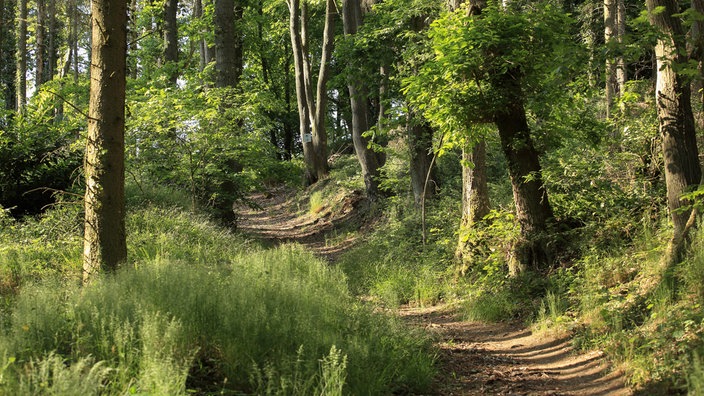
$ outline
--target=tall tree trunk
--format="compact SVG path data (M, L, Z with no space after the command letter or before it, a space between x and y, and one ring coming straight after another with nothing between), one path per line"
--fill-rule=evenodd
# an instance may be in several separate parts
M172 86L176 85L179 75L179 70L178 63L179 59L178 54L178 33L177 18L178 0L166 0L164 3L164 25L163 29L164 41L164 53L163 53L166 69L167 67L167 76L168 80Z
M56 73L56 71L58 56L58 29L56 4L56 0L49 0L48 9L48 26L47 30L48 34L47 53L47 67L45 75L45 81L51 81Z
M676 0L647 0L646 4L649 11L651 24L659 30L661 35L655 48L657 63L656 103L658 112L659 128L661 133L668 206L674 227L673 240L679 240L683 235L691 210L686 207L689 203L681 201L681 196L700 182L701 174L691 102L691 94L689 81L677 72L677 65L686 64L684 28L677 14L682 13ZM681 259L686 244L677 244L682 246L671 253L670 262L676 262ZM655 8L663 10L655 13Z
M410 153L410 172L411 184L414 200L417 205L420 205L423 198L423 194L430 195L433 189L426 186L426 179L429 183L434 182L435 177L432 173L430 168L433 152L432 142L433 138L433 131L429 124L420 118L416 113L411 111L407 117L408 144ZM430 178L427 177L430 172Z
M17 101L16 110L23 113L26 103L26 93L27 83L26 79L27 67L27 0L18 0L18 21L17 44L17 52L16 56L17 60L17 81L16 85Z
M626 13L625 0L615 0L616 2L617 19L616 34L616 39L619 47L623 47L626 31ZM619 98L625 93L626 84L628 76L627 75L627 69L625 59L620 50L619 54L616 58L617 69L616 72L616 85ZM620 105L622 113L624 109L623 103Z
M299 129L302 145L304 157L304 162L306 166L305 179L307 184L311 184L317 182L317 174L314 168L315 161L314 158L315 153L314 149L312 136L310 130L310 113L308 107L308 102L306 97L305 64L303 50L305 45L303 41L301 10L299 0L287 0L289 11L289 21L291 44L295 75L296 92L299 121Z
M86 180L83 279L87 281L100 271L115 271L127 258L125 230L124 173L125 91L126 77L127 29L127 0L92 0L91 7L92 31L91 76L88 133L84 167Z
M80 72L79 63L79 44L78 39L79 35L78 31L80 19L77 0L72 0L70 8L71 10L71 28L72 32L70 44L71 52L71 57L73 60L73 78L75 83L77 83L79 78Z
M243 10L242 6L238 0L215 0L215 51L216 73L216 87L237 87L242 74L243 64L243 43L239 25L242 19L243 14Z
M199 54L199 71L203 71L207 64L206 52L207 44L204 38L200 37L198 40ZM203 17L203 13L202 0L194 0L193 7L193 18L198 20Z
M486 165L486 141L482 138L471 147L463 147L461 164L462 170L462 214L457 247L455 253L456 258L460 263L460 272L464 273L467 269L466 265L471 259L473 247L468 244L468 231L477 226L480 221L490 212L490 202L488 192ZM467 13L471 16L479 16L486 5L484 0L471 0ZM452 6L453 11L458 7L461 1L456 1Z
M698 129L704 128L704 22L697 17L692 23L690 34L691 38L688 42L688 56L697 62L699 74L697 78L692 81L692 98L695 122ZM700 15L704 13L704 0L692 0L692 9ZM694 106L696 102L698 106Z
M471 148L465 146L462 151L462 214L460 224L457 247L454 255L460 264L460 272L463 276L468 268L468 263L472 261L472 257L475 253L475 249L469 238L469 231L477 227L490 210L490 203L488 193L486 166L486 143L483 138Z
M352 120L352 138L356 154L360 163L365 184L366 193L370 201L375 201L379 195L379 174L380 163L379 158L373 150L368 147L368 141L363 135L370 127L370 118L369 103L367 97L368 91L360 76L355 76L353 71L353 75L348 76L348 89L350 97ZM343 22L345 35L355 35L363 22L363 18L360 0L343 0Z
M293 123L291 104L292 99L291 74L291 62L294 56L287 56L285 64L284 89L284 95L286 106L286 116L284 122L284 159L291 161L293 156L294 136L295 135Z
M611 118L611 112L617 93L617 63L616 58L611 51L607 51L605 73L605 93L606 119ZM604 38L607 49L611 49L615 44L617 32L617 23L618 17L617 0L604 0L603 8L604 20Z
M552 255L547 244L547 234L550 230L554 217L542 178L542 172L537 151L534 146L527 121L522 92L520 70L510 70L502 75L498 76L494 83L496 89L503 94L506 101L503 109L495 114L495 122L498 128L503 151L508 163L509 173L512 184L517 219L521 229L521 238L515 246L515 262L511 269L514 274L527 269L541 270L551 263Z
M46 81L46 74L45 70L46 60L45 56L46 54L46 45L45 41L46 33L46 7L45 0L36 0L37 8L36 18L35 35L36 44L35 53L35 91Z
M297 0L288 1L290 16L290 29L292 48L294 55L294 62L297 78L303 89L297 91L297 100L299 104L299 111L306 110L310 130L301 128L304 156L306 167L306 183L311 184L327 176L328 172L327 157L327 136L325 123L327 112L327 82L329 78L329 66L334 45L334 37L336 9L334 0L326 0L326 11L321 58L316 87L312 84L312 62L310 58L308 23L308 7L306 2L301 3Z
M329 66L332 56L334 45L335 23L335 18L337 14L336 7L334 0L326 0L326 11L325 23L323 33L323 43L317 83L314 93L313 90L312 80L309 76L306 83L309 116L312 121L312 129L315 164L316 178L319 180L327 176L329 170L327 162L327 135L325 122L327 113L327 82L329 78L330 70ZM311 72L310 62L304 62L304 71ZM310 51L304 51L304 60L309 58ZM305 63L308 63L307 68Z

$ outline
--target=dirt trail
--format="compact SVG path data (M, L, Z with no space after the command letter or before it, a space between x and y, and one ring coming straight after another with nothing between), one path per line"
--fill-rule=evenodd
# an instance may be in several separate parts
M445 307L438 306L429 308L404 308L398 312L410 325L424 328L436 337L439 354L440 374L436 380L431 395L539 395L544 396L631 395L621 374L610 369L601 352L574 353L567 337L539 337L525 327L514 323L484 323L464 321ZM314 215L304 210L291 190L280 189L266 193L256 194L249 198L262 209L254 209L244 206L236 208L239 229L255 237L276 243L298 242L332 262L340 254L357 242L354 236L337 235L337 229L360 226L362 223L357 209L364 201L360 194L355 194L342 198L335 213L324 209Z

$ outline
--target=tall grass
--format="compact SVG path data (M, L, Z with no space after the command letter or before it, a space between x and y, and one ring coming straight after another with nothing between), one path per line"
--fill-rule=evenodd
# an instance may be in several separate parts
M20 276L11 292L4 293L8 306L0 315L0 394L71 394L67 389L80 389L80 394L185 394L193 391L208 393L323 395L355 394L387 394L399 390L426 390L434 372L433 358L427 337L404 328L396 319L373 312L359 303L349 292L344 274L297 246L289 245L270 250L262 249L210 223L207 219L175 208L147 206L132 212L128 220L129 261L119 272L101 277L84 287L77 281L80 261L80 238L66 233L68 265L60 271L41 270L31 277ZM25 244L12 255L20 269L38 251L49 253L53 250L42 244Z

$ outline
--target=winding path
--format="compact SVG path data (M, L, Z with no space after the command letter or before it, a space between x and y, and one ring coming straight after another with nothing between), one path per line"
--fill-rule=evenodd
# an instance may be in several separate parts
M427 308L401 308L398 314L411 325L424 328L435 336L439 354L440 375L436 378L431 395L538 395L542 396L631 395L620 372L611 370L601 352L574 353L568 337L542 336L534 334L526 327L513 323L484 323L463 321L444 305ZM363 226L360 211L356 209L364 204L362 196L356 193L340 198L335 212L324 209L317 213L309 213L291 190L277 189L270 192L257 194L250 197L257 209L243 206L236 208L239 229L255 237L275 243L298 242L333 263L339 254L357 243L356 238L337 235L339 228Z

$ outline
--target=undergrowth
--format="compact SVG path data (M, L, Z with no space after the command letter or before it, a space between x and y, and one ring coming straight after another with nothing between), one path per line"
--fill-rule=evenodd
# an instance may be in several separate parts
M427 389L434 372L432 354L427 337L403 327L396 319L375 312L359 303L348 290L345 275L293 244L265 250L211 223L205 216L184 211L178 199L167 203L169 194L158 193L148 197L129 196L131 208L128 223L129 261L120 271L79 286L81 239L74 226L80 223L80 207L68 206L26 223L13 222L0 233L4 245L0 249L3 308L0 312L0 394L186 394L191 392L232 394L295 395L383 394ZM75 224L53 234L41 233L56 221ZM147 194L145 186L129 190L131 194Z

